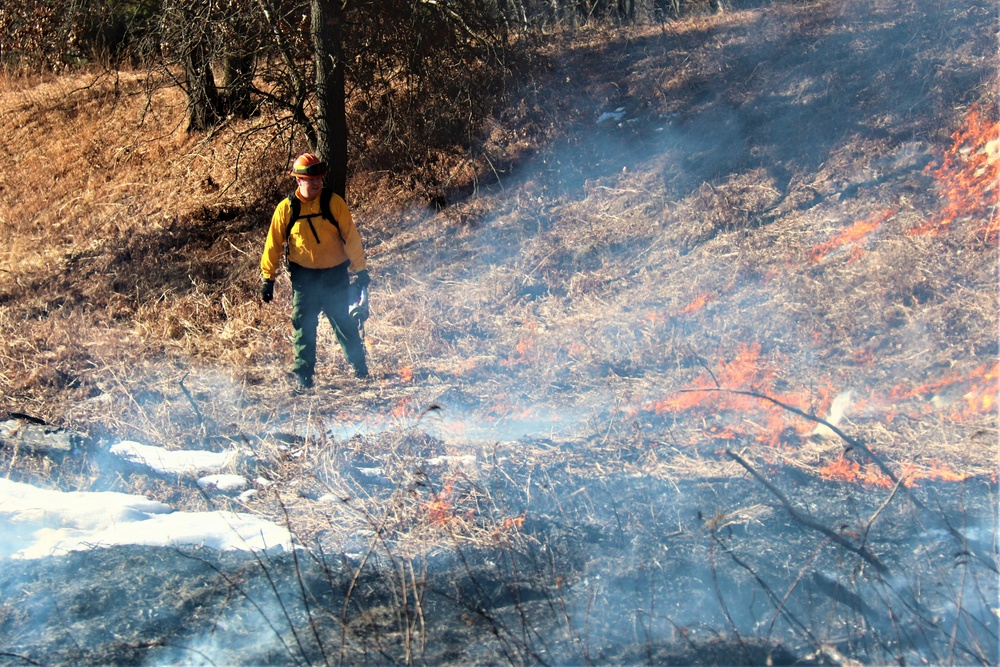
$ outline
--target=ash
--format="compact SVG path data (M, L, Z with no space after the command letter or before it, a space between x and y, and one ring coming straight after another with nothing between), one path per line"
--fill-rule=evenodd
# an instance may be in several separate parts
M555 470L526 486L497 486L492 497L508 509L531 505L507 540L487 547L454 538L450 546L410 556L376 535L353 549L314 545L291 552L221 552L206 548L112 547L38 560L5 561L0 569L0 664L96 665L101 664L462 664L672 664L679 665L917 663L995 664L997 660L997 484L988 480L923 485L907 491L825 482L791 470L771 469L765 472L783 500L750 477L674 482L620 475L597 478Z

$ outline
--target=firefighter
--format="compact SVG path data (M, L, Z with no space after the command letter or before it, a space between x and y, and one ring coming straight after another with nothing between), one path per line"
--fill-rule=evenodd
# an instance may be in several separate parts
M365 349L357 322L349 313L353 291L366 290L370 281L362 242L347 205L341 196L323 190L323 179L327 172L327 165L310 152L295 158L290 174L296 179L296 191L277 205L272 217L260 264L262 277L260 295L265 304L273 299L275 277L279 269L283 247L287 244L286 259L292 286L292 316L294 355L292 370L296 378L296 394L312 387L316 361L317 331L320 313L325 314L335 333L338 342L358 378L368 377ZM350 270L356 274L354 285L350 284Z

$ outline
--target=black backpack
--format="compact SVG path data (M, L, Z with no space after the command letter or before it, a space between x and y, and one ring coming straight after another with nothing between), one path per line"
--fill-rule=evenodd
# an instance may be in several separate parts
M315 239L319 244L319 238L312 223L312 217L322 217L330 221L335 226L342 241L346 245L346 240L338 222L331 212L330 200L332 196L326 196L325 192L320 191L320 213L311 215L301 216L301 202L294 191L287 197L290 207L289 223L285 230L286 241L293 226L298 220L303 219L307 221Z

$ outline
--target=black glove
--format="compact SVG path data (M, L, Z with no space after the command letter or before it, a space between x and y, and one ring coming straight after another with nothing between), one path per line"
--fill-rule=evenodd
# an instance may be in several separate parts
M365 289L370 283L370 277L367 269L363 269L365 270L358 271L356 275L355 284L359 289Z
M267 303L272 301L274 293L274 280L264 279L261 284L260 291L260 295L263 302Z

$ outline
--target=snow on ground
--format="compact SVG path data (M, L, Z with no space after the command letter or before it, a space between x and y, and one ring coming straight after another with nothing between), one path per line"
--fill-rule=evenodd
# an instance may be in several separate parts
M274 548L291 549L292 537L285 528L252 515L227 511L199 512L180 512L165 504L141 496L115 492L62 492L0 478L0 558L36 558L116 545L183 546L206 546L221 550L264 550ZM125 441L111 447L112 453L133 463L145 465L157 473L196 477L203 473L212 473L197 479L200 488L231 492L243 489L249 484L242 476L217 473L235 461L236 452L176 451Z
M216 472L225 468L235 461L237 454L233 449L223 452L216 452L193 450L171 450L130 441L123 441L111 447L110 452L130 462L143 465L160 474L174 474L186 476L193 476L206 471Z
M141 496L112 492L67 492L45 489L0 478L0 558L36 558L116 545L180 546L206 546L221 550L265 550L273 548L291 549L291 535L285 528L251 515L227 511L201 512L179 512L164 504Z

